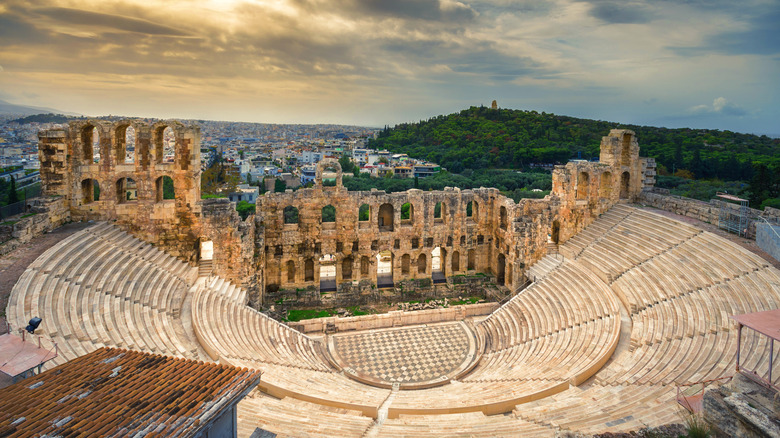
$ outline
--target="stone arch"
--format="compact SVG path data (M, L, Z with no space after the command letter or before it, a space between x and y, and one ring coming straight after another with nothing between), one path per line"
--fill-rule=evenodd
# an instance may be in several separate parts
M341 276L343 280L352 280L352 275L354 260L351 256L346 256L342 261Z
M85 179L81 181L82 199L82 204L88 204L99 199L100 190L98 181L93 179Z
M400 219L402 224L406 225L410 225L414 223L414 206L411 202L407 202L402 204L401 209Z
M479 223L479 205L478 201L475 200L471 202L473 202L472 213L472 218L475 222Z
M404 254L401 258L401 273L404 274L409 274L410 272L410 255L408 254Z
M500 252L498 255L496 275L496 283L499 285L504 285L505 283L506 260L506 256Z
M434 283L440 283L446 281L446 249L441 247L437 247L432 250L431 255L431 272Z
M336 291L336 259L334 254L323 254L319 259L319 273L320 291L328 292L329 291Z
M121 121L116 124L114 130L114 161L116 165L129 164L135 164L137 156L138 135L140 130L134 123L127 121Z
M576 192L576 200L584 200L588 199L588 197L590 186L589 177L589 173L582 171L578 173Z
M295 206L287 205L283 210L283 224L299 224L299 211Z
M175 200L175 193L174 184L171 176L164 176L158 177L155 183L156 191L156 202L162 202L165 200Z
M473 218L474 212L474 203L473 201L469 201L466 206L466 217L469 218Z
M152 155L151 159L154 164L167 164L175 162L176 132L171 126L164 122L153 124L152 133Z
M296 271L295 262L292 260L288 260L286 263L287 278L287 282L290 283L294 283L295 281Z
M378 223L380 231L393 231L394 211L392 204L386 203L380 206L378 213Z
M623 133L622 137L621 146L621 166L631 166L631 152L632 134L628 133Z
M423 253L418 256L417 263L417 270L418 274L426 274L427 272L427 259L426 254Z
M381 288L392 287L394 283L393 278L393 255L390 250L380 251L376 256L377 260L377 287Z
M332 205L325 205L321 210L321 221L324 223L332 223L336 221L336 208Z
M459 251L453 251L451 262L451 270L453 274L454 274L460 271L460 256Z
M613 184L612 177L612 172L606 171L601 174L599 188L599 194L600 198L607 199L611 197Z
M620 195L620 199L628 199L630 196L630 174L627 170L621 174Z
M507 210L505 206L501 206L499 212L499 224L501 229L506 230L508 226Z
M558 220L554 220L552 224L551 231L551 241L557 245L559 243L560 235L560 223Z
M370 221L370 208L369 204L364 203L359 207L358 216L358 220L362 222L363 221Z
M335 171L335 187L343 187L342 182L342 170L341 166L337 160L332 158L328 158L322 160L317 164L315 172L315 185L319 187L323 187L324 185L323 176L326 170L331 170Z
M118 204L135 201L137 200L137 185L135 181L131 178L127 177L123 177L118 179L116 183L116 198Z
M90 164L99 163L102 157L100 149L100 132L97 126L90 123L84 126L81 130L81 144L82 160L83 164Z

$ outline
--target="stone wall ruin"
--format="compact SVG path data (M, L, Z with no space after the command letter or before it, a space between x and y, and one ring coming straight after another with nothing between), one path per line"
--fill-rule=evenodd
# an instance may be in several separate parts
M547 253L549 246L564 242L617 202L633 202L652 181L654 162L640 158L635 133L627 130L613 130L602 139L600 162L573 161L554 167L552 194L544 199L526 199L516 202L492 188L465 190L454 188L424 192L415 188L398 194L381 191L350 192L343 186L341 168L336 160L326 159L318 164L314 187L280 193L268 193L258 199L255 214L242 221L228 200L200 200L200 128L173 121L149 123L137 120L105 121L91 120L71 122L68 129L53 129L39 132L39 152L44 195L62 197L73 220L111 220L137 236L191 263L198 263L200 242L213 241L213 272L249 289L250 301L257 306L266 304L264 298L285 290L348 293L413 284L453 289L453 277L483 273L494 283L512 291L525 284L525 270ZM171 178L176 196L168 200L163 196L163 178ZM164 142L175 147L167 154Z

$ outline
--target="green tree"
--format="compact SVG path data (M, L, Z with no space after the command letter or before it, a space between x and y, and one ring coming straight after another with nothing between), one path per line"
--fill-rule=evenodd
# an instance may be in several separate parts
M276 179L274 185L274 192L278 193L285 192L287 186L285 181L281 179Z
M340 157L338 161L342 169L343 173L354 173L355 166L351 159L345 154Z
M248 203L247 201L241 201L236 205L236 209L242 219L246 219L250 214L254 213L255 209L255 204Z

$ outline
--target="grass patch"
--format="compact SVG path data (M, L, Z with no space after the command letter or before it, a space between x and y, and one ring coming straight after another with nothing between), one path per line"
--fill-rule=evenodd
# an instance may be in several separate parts
M307 319L311 319L327 317L332 316L336 313L331 310L319 310L310 309L306 310L289 310L286 320L289 321L295 322Z
M473 304L477 303L481 298L472 296L472 297L465 298L464 300L453 300L449 301L450 305L456 305Z
M345 308L354 316L358 316L367 315L371 312L361 310L359 306L352 306Z
M227 196L225 195L204 194L203 194L201 195L201 199L210 199L223 198L227 198Z

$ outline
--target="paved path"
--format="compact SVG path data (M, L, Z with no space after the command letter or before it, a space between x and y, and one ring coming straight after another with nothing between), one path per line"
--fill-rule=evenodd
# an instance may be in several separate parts
M36 237L26 244L21 246L8 254L0 258L0 334L6 333L7 329L5 316L6 308L11 291L14 285L30 263L31 263L46 250L70 235L76 232L94 224L86 222L73 222L56 229L46 234Z

